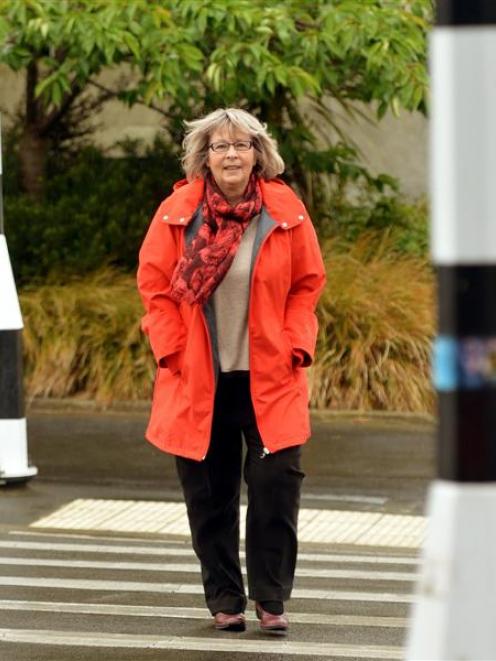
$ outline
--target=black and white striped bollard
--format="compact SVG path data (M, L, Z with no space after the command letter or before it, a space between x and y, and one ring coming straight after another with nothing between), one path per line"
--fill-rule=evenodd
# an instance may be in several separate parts
M431 37L432 109L431 134L431 174L433 213L432 254L438 272L439 328L434 350L433 375L439 398L439 432L438 477L431 488L428 507L428 529L407 648L407 659L414 660L496 659L496 224L496 2L492 0L438 0L437 22Z
M2 175L1 124L0 125L0 484L26 481L37 474L37 467L28 465L27 444L27 432L24 405L22 377L22 333L23 323L6 241L3 222Z

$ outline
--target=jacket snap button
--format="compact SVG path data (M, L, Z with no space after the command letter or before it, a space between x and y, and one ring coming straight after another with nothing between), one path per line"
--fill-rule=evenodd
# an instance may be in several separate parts
M283 228L287 228L288 227L288 223L287 222L283 222L282 225Z
M303 219L304 221L304 217L303 215L299 215L298 218L298 220L302 221Z
M163 218L163 220L168 220L169 216L168 215L164 215Z
M180 223L184 223L185 222L185 218L183 217L182 216L179 220Z

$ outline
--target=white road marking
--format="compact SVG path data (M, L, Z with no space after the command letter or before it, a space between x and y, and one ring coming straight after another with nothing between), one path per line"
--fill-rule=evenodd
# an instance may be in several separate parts
M35 528L48 528L78 530L103 530L119 532L146 532L189 536L190 532L184 503L171 502L98 499L76 499L63 506L51 514L40 519L30 525ZM372 512L301 508L299 515L299 530L298 535L300 542L322 542L329 543L418 548L425 538L426 518L421 516L399 515ZM246 505L241 507L241 519L246 517Z
M160 545L164 542L155 535L152 537L146 537L135 535L128 537L120 535L114 534L110 536L106 536L102 534L75 532L66 531L62 532L58 532L54 531L46 532L42 530L9 530L8 535L40 538L53 537L57 538L59 537L72 539L93 540L98 539L99 541L120 542L129 542L130 544L139 543L144 541L148 544L153 545ZM185 539L178 540L168 537L167 544L185 546Z
M203 586L195 585L180 583L161 583L105 580L49 578L10 576L0 576L0 586L54 588L56 589L114 591L158 593L179 594L203 594ZM393 603L412 603L413 596L401 593L365 592L333 590L305 589L293 589L292 599L315 599L341 601L355 601Z
M303 502L315 500L330 501L353 502L377 505L383 505L390 499L386 497L374 497L345 494L314 494L306 492L302 495Z
M26 566L33 567L57 567L67 569L96 569L125 571L187 573L200 574L200 563L154 563L136 562L80 560L67 560L24 557L0 557L0 565ZM302 578L321 578L340 579L386 581L415 582L417 577L413 574L406 572L382 572L362 570L324 569L315 569L298 567L296 571L296 576Z
M184 607L161 607L138 605L123 605L88 603L29 601L12 600L0 600L0 610L16 611L59 612L81 614L135 617L146 617L178 619L192 619L207 620L211 617L206 608ZM315 613L289 613L291 624L303 624L337 626L356 627L404 628L408 625L408 618L394 617L344 615L330 615ZM255 614L247 611L246 616L248 620L257 621Z
M169 546L171 540L167 540L167 546L164 542L146 546L140 546L113 544L86 544L51 542L29 542L13 540L0 540L0 548L27 550L87 553L129 554L157 556L195 557L193 550L185 547L181 542L182 548ZM379 555L363 554L329 553L311 553L299 552L298 561L332 563L386 564L415 566L419 564L419 559L414 556ZM47 533L30 533L31 536L45 538ZM99 536L85 536L85 538L101 541ZM72 539L75 536L63 534L56 537L68 538ZM244 552L240 552L240 557L245 557ZM143 543L143 539L135 540Z
M301 655L323 657L378 659L403 659L402 648L381 646L362 646L327 643L297 642L282 640L275 641L230 639L168 636L120 634L106 634L94 632L61 631L18 629L5 629L0 629L0 641L20 643L71 646L152 649L231 652L241 653Z

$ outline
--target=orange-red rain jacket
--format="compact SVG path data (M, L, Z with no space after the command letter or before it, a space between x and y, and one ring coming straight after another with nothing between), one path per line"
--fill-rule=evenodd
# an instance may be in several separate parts
M310 436L307 381L303 367L292 367L292 353L295 348L305 353L304 367L311 363L314 353L318 328L314 310L325 281L325 271L315 231L304 205L287 185L276 179L261 182L263 205L255 239L251 265L248 325L249 334L250 390L258 427L266 453L304 443ZM146 311L141 327L148 336L158 365L149 424L146 435L148 440L164 451L196 460L204 459L209 448L215 391L219 368L214 312L210 301L204 305L176 304L168 295L172 273L187 244L192 240L202 223L201 208L204 186L202 178L189 183L184 180L176 183L173 193L161 203L152 221L140 251L138 286ZM167 356L180 355L180 372L175 359L167 368Z

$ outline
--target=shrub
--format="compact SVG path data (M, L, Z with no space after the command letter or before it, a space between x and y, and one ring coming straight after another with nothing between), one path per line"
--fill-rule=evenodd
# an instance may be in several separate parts
M433 396L429 376L430 343L433 335L433 276L426 262L417 258L393 258L386 240L379 248L362 237L350 252L336 251L332 241L323 246L328 274L328 283L319 305L320 330L315 363L309 371L312 407L338 409L385 409L423 412L432 410ZM149 398L155 367L148 344L139 329L139 321L143 312L133 277L106 270L62 285L43 286L22 291L21 302L26 326L25 333L26 387L29 396L79 396L107 404L114 400Z
M340 244L345 244L347 251L358 240L362 234L366 234L368 244L374 242L378 249L383 240L387 237L386 241L387 249L398 256L409 255L424 258L428 255L429 239L429 220L427 199L409 200L400 194L378 194L368 187L367 191L361 191L355 199L350 196L333 198L319 222L319 233L322 239L331 238L337 239Z
M135 400L149 397L155 370L146 339L142 336L139 325L143 310L137 294L135 281L130 276L106 269L85 278L71 281L63 285L46 285L22 291L20 299L25 324L24 341L26 391L29 397L55 397L78 396L107 404L114 400Z
M180 178L178 156L162 140L156 140L155 145L143 151L138 142L122 143L123 157L110 159L94 147L88 147L73 156L69 154L52 156L49 163L49 176L43 202L35 202L20 192L18 167L14 152L8 153L5 193L6 232L16 280L20 285L36 282L64 282L67 278L92 272L107 264L129 271L135 270L138 250L151 216L161 200L170 192L173 182Z
M431 269L424 259L413 257L398 258L391 250L390 239L386 238L379 243L376 236L363 235L348 252L335 249L332 241L327 241L324 250L328 279L318 310L320 326L316 361L311 372L312 405L318 408L344 409L413 411L418 412L433 411L434 397L430 382L430 351L434 330L434 279Z
M146 149L138 140L119 143L123 156L111 159L95 147L87 147L76 153L50 154L44 200L37 203L21 192L19 163L16 152L16 130L7 135L4 179L5 191L6 231L15 275L19 285L47 282L62 282L75 275L83 275L108 265L129 271L135 271L138 250L152 213L176 180L182 177L177 148L158 138ZM317 191L310 210L321 238L334 237L348 249L363 232L374 232L380 242L385 231L390 237L389 246L395 253L425 256L428 242L427 207L425 200L414 202L404 199L397 193L398 183L386 174L374 179L329 185L327 190L323 183Z

